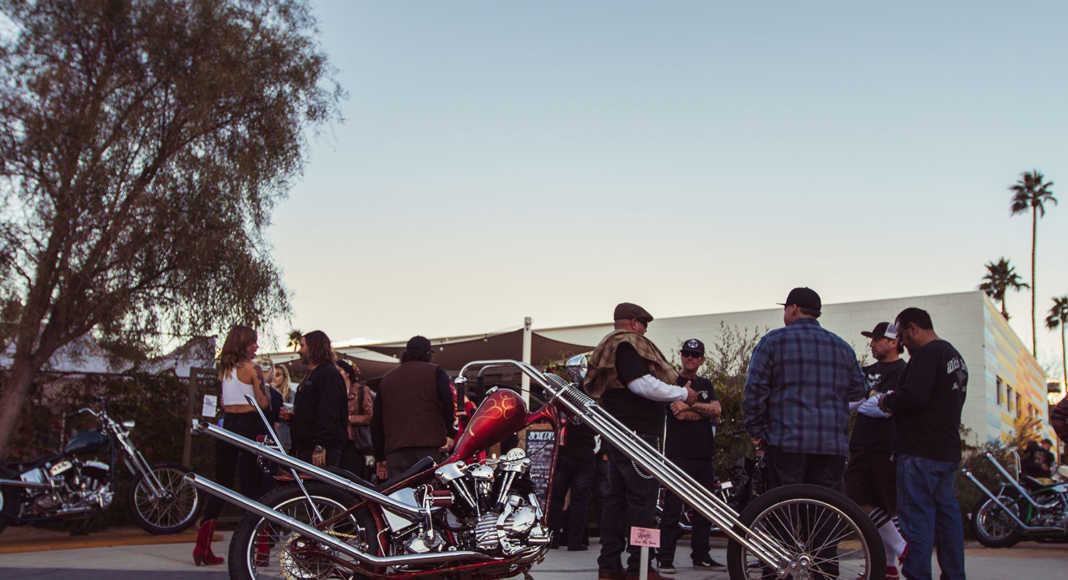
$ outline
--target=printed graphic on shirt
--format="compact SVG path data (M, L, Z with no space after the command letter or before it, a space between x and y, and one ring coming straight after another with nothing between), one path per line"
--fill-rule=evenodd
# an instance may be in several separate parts
M954 391L959 391L966 392L966 388L968 377L968 373L966 365L963 359L958 356L947 361L946 368L946 375L952 375L953 383L951 389Z

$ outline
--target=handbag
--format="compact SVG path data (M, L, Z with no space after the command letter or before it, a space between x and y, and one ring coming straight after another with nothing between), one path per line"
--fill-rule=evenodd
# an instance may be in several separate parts
M368 455L374 453L372 434L371 429L369 425L359 425L354 427L353 432L353 444L356 451L361 454ZM365 386L360 385L357 394L359 398L360 414L366 414L363 408L364 392Z

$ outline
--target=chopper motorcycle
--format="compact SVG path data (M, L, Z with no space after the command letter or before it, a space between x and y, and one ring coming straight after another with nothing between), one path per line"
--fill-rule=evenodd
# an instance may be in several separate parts
M595 431L692 508L722 528L731 541L727 551L730 578L883 578L886 555L871 519L853 502L835 491L811 485L784 486L760 495L739 514L619 422L574 384L522 362L506 360L468 362L455 380L460 388L468 381L467 374L477 370L480 379L487 368L514 367L531 379L530 396L544 403L540 410L529 414L523 396L503 388L488 394L469 421L450 455L436 465L429 457L381 488L340 470L323 469L209 423L197 420L192 429L239 447L292 471L294 482L255 501L196 474L186 476L195 486L247 511L231 539L229 564L230 578L502 578L529 574L531 567L545 558L551 536L545 520L548 510L538 498L530 475L531 459L522 448L511 449L498 458L474 459L483 451L535 422L548 421L559 431L561 410L580 417ZM585 357L569 359L569 370L578 380Z
M137 480L129 489L128 506L131 518L142 528L153 534L176 534L195 523L200 507L200 496L196 489L183 478L190 470L179 465L167 463L149 464L130 439L130 434L135 426L134 421L114 422L106 411L83 408L67 418L87 413L97 419L98 429L76 433L59 454L0 467L0 531L8 524L19 525L89 515L105 509L113 502L116 486L116 477L120 461Z
M980 500L972 514L972 522L977 540L986 547L1010 547L1022 540L1055 541L1068 541L1068 468L1061 466L1052 478L1037 478L1022 474L1018 452L1014 449L1010 451L1019 477L1015 477L1005 469L990 450L985 450L983 454L994 466L1003 480L994 494L969 470L961 468L962 473L988 497Z

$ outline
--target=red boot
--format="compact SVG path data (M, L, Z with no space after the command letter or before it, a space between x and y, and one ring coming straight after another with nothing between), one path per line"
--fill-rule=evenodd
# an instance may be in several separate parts
M204 565L217 565L222 563L223 559L214 555L211 549L211 544L216 524L216 519L210 519L203 522L199 528L195 547L193 551L193 558L194 562L197 566Z

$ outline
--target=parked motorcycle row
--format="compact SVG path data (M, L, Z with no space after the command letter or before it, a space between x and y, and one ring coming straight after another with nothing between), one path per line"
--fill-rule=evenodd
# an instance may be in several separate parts
M86 517L106 509L114 502L120 463L135 480L128 493L127 505L131 519L146 531L155 534L168 534L180 532L195 522L201 506L200 494L184 477L191 470L177 464L165 463L150 464L132 442L130 435L135 426L134 421L115 422L106 411L82 408L71 416L87 414L96 419L98 427L94 430L77 433L63 448L61 453L24 462L0 466L0 532L8 525L21 525L77 517Z

